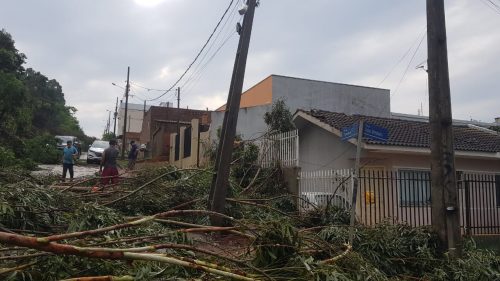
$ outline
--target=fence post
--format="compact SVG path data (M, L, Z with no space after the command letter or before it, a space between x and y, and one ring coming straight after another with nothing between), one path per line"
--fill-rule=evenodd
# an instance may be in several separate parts
M471 236L471 219L470 200L470 184L468 180L464 180L464 184L465 202L465 208L466 224L465 231L466 229L466 234L467 236Z

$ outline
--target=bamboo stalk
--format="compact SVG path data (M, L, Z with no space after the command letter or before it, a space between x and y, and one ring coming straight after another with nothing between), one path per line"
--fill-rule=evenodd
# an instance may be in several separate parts
M78 232L69 233L49 236L45 237L37 238L38 242L42 242L46 243L54 241L58 241L71 238L75 238L94 235L125 228L134 227L145 223L150 222L158 218L165 217L170 217L189 214L198 214L219 216L233 221L235 220L231 217L226 215L211 211L201 210L173 210L165 212L159 213L154 215L141 218L137 220L125 223L97 229Z
M26 264L11 268L0 268L0 275L12 272L19 271L23 270L32 266L38 262L34 262Z
M85 277L81 277L68 279L60 280L61 281L134 281L135 279L134 277L130 276L126 275L128 276L123 276L119 277L115 276L105 276Z
M0 242L13 245L31 248L62 255L72 255L93 258L116 260L135 260L154 261L182 266L200 270L211 273L235 279L235 280L254 281L255 279L247 277L232 271L230 272L197 264L190 261L185 261L171 257L166 257L152 254L148 254L127 252L114 252L96 251L92 252L82 251L77 247L70 245L60 244L53 242L48 243L39 241L39 239L31 237L0 232ZM14 269L6 269L10 272Z
M346 256L352 249L352 245L348 243L349 244L345 244L346 248L346 250L340 254L336 256L329 259L320 261L319 264L330 264L335 262Z

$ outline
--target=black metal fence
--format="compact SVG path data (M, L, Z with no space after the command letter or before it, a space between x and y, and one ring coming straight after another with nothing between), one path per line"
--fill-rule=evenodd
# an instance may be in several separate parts
M430 170L409 170L401 169L397 171L362 170L360 174L357 207L356 213L359 221L366 225L372 225L384 222L395 223L404 223L414 226L430 225L432 221L431 208L431 193ZM500 234L500 175L470 173L458 172L458 194L462 232L467 235Z

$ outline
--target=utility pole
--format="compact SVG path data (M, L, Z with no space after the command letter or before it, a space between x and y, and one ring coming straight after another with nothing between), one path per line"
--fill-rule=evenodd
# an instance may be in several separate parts
M234 141L242 91L247 58L252 28L255 9L257 0L247 0L248 7L243 21L243 25L241 29L239 42L234 65L226 108L223 123L220 142L218 146L214 172L209 197L210 210L221 213L225 213L226 198L229 182L230 166L232 155ZM222 218L217 216L211 216L210 218L212 225L223 225L224 222Z
M104 133L109 134L110 132L110 123L111 115L111 111L107 110L108 112L108 118L106 126L106 132Z
M448 250L451 257L459 257L461 253L459 210L457 195L457 187L454 158L452 117L448 66L444 0L427 0L427 26L428 48L429 115L431 134L431 190L432 212L432 225L442 243Z
M117 96L116 101L114 115L114 126L113 133L115 139L116 137L116 124L118 112L117 113L118 107L118 98Z
M354 233L354 228L356 215L357 199L357 192L359 185L360 164L361 150L363 136L364 124L364 120L360 119L358 124L358 128L356 155L355 165L353 179L353 188L350 215L349 241L349 245L353 245Z
M121 159L124 159L125 157L126 136L127 123L128 105L128 101L130 85L129 82L130 71L130 67L128 67L127 72L127 81L125 91L125 103L124 122L122 140L121 155Z

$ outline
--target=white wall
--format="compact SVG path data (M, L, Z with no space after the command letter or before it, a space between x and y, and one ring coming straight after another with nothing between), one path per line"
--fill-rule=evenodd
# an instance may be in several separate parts
M264 121L264 114L272 109L272 105L262 105L264 106L259 106L247 108L243 108L239 110L238 120L237 125L237 134L240 134L244 140L252 139L257 137L263 134L267 131L267 126ZM217 129L222 126L223 121L225 112L217 111L211 113L210 138L212 141L217 140Z
M272 93L273 91L273 102L279 99L283 99L289 107L292 113L299 109L309 110L313 109L317 109L348 114L348 115L359 114L380 117L390 117L390 91L385 89L367 87L311 80L280 76L273 76Z
M142 129L142 125L144 116L144 105L136 104L130 104L129 102L127 110L127 132L140 133ZM123 124L124 117L125 107L124 103L121 103L119 108L116 132L117 135L121 135L123 132ZM146 106L146 112L149 108L149 106Z
M325 170L334 169L354 168L354 161L356 154L356 147L350 143L342 141L331 133L319 127L311 125L307 126L299 127L299 165L303 171Z

